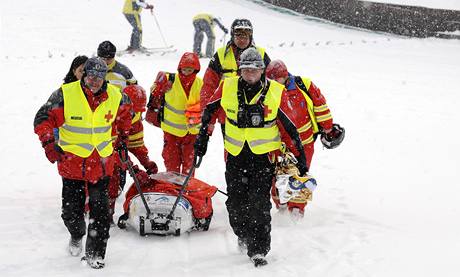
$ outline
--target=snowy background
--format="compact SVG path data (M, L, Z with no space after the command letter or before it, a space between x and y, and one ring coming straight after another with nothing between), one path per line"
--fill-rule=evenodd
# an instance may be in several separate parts
M214 219L208 232L196 232L179 237L141 237L135 232L112 228L106 256L106 268L99 271L82 266L78 259L67 254L68 233L60 217L61 180L55 166L48 162L33 130L33 119L37 110L60 85L73 57L78 54L94 55L99 42L109 39L123 50L129 42L130 26L121 13L123 1L105 0L21 0L1 0L0 59L3 100L0 104L1 143L0 186L0 276L9 276L182 276L459 276L460 230L460 147L458 139L460 62L460 40L413 39L342 28L276 12L242 0L179 0L155 1L155 14L168 43L173 44L179 52L166 55L123 57L118 60L130 67L142 86L149 88L159 70L174 71L182 53L192 49L193 27L190 19L198 12L208 12L221 17L228 28L235 17L247 17L253 22L256 43L265 48L272 59L283 59L292 73L310 77L323 91L336 121L347 129L345 142L335 150L323 149L318 141L311 172L318 179L318 187L303 219L295 224L287 214L272 210L272 249L268 256L269 266L256 269L245 255L238 253L235 238L228 223L223 194L214 196ZM222 140L219 135L211 138L209 148L196 177L225 190ZM146 124L145 139L153 158L164 171L161 155L162 131ZM147 12L143 12L144 46L155 47L163 44L153 17ZM405 3L460 10L460 0L386 1L381 2ZM202 59L202 76L210 60ZM116 216L120 216L122 199L118 200ZM218 46L222 33L216 29Z

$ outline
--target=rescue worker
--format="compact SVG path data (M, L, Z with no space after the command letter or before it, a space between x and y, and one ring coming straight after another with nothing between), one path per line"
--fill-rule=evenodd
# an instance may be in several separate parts
M114 163L114 147L111 136L113 122L117 121L116 125L118 129L119 139L117 143L121 144L128 139L128 134L131 118L131 103L128 97L123 97L118 88L107 83L104 79L107 72L107 65L100 58L90 58L85 63L83 76L81 80L65 84L55 91L37 113L34 120L34 131L38 135L48 160L52 163L57 162L58 170L63 179L62 198L62 218L71 236L69 243L69 251L72 256L79 256L82 251L82 239L86 232L86 225L84 217L85 193L85 184L87 183L90 207L88 231L84 260L93 268L101 268L105 265L104 261L109 233L109 210L107 190L110 175L113 171ZM54 137L53 128L59 128L59 141Z
M289 73L286 66L282 60L275 60L270 63L266 69L266 77L276 81L284 85L286 89L287 99L287 104L291 107L290 111L287 115L296 127L301 138L308 168L311 168L311 163L314 150L314 143L317 135L323 133L328 137L336 139L340 137L341 133L334 128L333 119L325 98L318 87L308 78L293 75ZM304 209L308 199L306 198L294 198L287 203L288 209L292 213L296 208L302 217L304 213ZM297 156L299 154L295 146L284 130L282 130L282 140L286 145L288 150ZM280 203L278 193L274 185L272 188L272 197L277 208L280 208Z
M115 59L116 49L115 45L109 41L104 41L99 44L97 51L97 56L101 58L106 63L108 67L108 71L106 76L106 80L113 85L119 87L122 91L127 85L137 84L137 81L130 69L125 65L119 62Z
M195 30L194 37L193 51L200 57L204 57L211 58L214 52L215 39L214 28L214 24L217 24L226 35L228 31L219 19L215 17L210 14L205 13L201 13L194 16L193 21L193 25ZM207 37L206 53L204 56L201 52L201 49L204 36L204 32Z
M181 57L176 73L159 72L155 81L151 89L151 95L147 106L146 121L162 129L164 133L164 144L162 154L166 170L186 174L188 173L192 166L194 153L193 145L199 130L198 124L201 122L200 101L200 90L202 86L202 79L196 75L200 70L200 64L198 56L194 53L186 52Z
M240 249L247 247L247 254L256 267L268 264L265 258L270 249L271 215L270 189L273 181L275 166L273 162L273 152L279 150L281 143L279 129L281 125L296 143L298 151L298 167L301 175L305 175L308 171L299 135L296 130L295 126L287 116L287 110L284 87L278 83L264 78L264 72L265 64L259 52L254 48L248 48L241 54L240 63L241 77L236 76L224 79L206 107L202 116L202 126L195 143L195 152L198 157L203 157L206 152L209 135L209 126L216 113L222 110L226 115L224 147L227 152L225 179L226 178L228 198L226 202L230 225L237 236Z
M200 93L202 104L202 108L203 110L219 85L220 81L225 78L239 75L238 71L239 67L238 63L241 53L246 49L250 47L255 47L262 57L265 66L269 65L270 59L263 48L255 46L253 36L253 27L251 22L247 19L235 19L231 26L231 38L225 47L219 48L210 61L203 79L203 87ZM221 114L218 121L223 124L224 120Z
M142 114L146 109L147 98L145 90L140 85L128 85L123 91L131 100L133 108L133 117L132 117L127 146L127 150L134 155L146 170L148 174L154 174L158 172L158 168L155 162L150 160L148 154L150 153L144 143L144 136L142 120ZM119 153L115 153L116 159L114 171L110 179L108 192L109 196L110 215L109 219L111 224L114 223L113 218L116 200L120 192L123 191L126 181L126 172L127 168L125 164L120 160ZM115 133L112 139L113 141L117 141L117 134Z
M154 6L147 3L143 0L126 0L123 9L123 13L129 24L133 27L130 42L130 44L126 50L129 52L132 52L140 49L142 45L142 28L141 17L140 13L142 12L142 8L149 9L152 13Z

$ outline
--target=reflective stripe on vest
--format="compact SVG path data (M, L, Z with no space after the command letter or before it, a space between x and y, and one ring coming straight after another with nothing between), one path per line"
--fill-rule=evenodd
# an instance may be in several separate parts
M278 126L276 124L276 120L281 100L281 95L284 88L280 83L270 81L270 86L265 97L264 104L266 112L263 120L267 122L263 128L240 128L230 122L237 122L238 100L237 93L239 77L232 77L224 80L222 92L221 105L226 115L225 134L224 147L231 155L236 156L240 153L243 148L245 142L247 142L251 150L255 154L263 154L280 148L281 142ZM259 98L261 91L250 101L250 104L255 104Z
M313 102L306 92L304 91L296 84L296 86L302 94L304 97L307 103L307 109L310 117L313 130L313 133L318 133L319 130L317 122L317 119L314 112L314 106ZM311 80L307 78L302 78L302 81L306 89L308 90L310 86L311 82ZM300 133L302 132L299 128L298 131Z
M130 148L134 148L139 147L144 145L144 141L143 140L144 134L143 130L136 133L132 134L128 136L128 143L127 147ZM141 120L141 112L136 112L131 122L131 126L133 126L137 121Z
M226 46L218 49L217 52L222 69L224 73L223 74L223 78L233 77L238 76L237 72L238 68L237 62L231 47L229 45L228 49ZM265 53L265 49L260 47L256 47L262 58L263 60Z
M107 99L98 106L94 112L90 108L80 84L80 80L62 86L64 102L64 124L59 129L59 144L63 150L84 158L89 157L95 148L101 157L106 157L111 155L113 151L111 134L112 130L112 124L116 116L122 96L118 88L109 84L107 86Z
M202 79L197 76L192 84L188 98L187 97L181 83L179 76L177 74L171 89L165 93L165 100L163 121L161 123L161 129L166 132L179 137L183 137L189 133L194 134L198 134L199 130L196 126L188 126L185 114L186 106L198 103L200 100L200 92L202 85Z

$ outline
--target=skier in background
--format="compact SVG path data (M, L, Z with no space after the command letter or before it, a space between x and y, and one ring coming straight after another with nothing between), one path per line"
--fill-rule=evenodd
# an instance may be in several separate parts
M118 87L122 90L129 85L137 84L137 81L130 69L125 65L119 62L115 59L116 49L115 45L109 41L104 41L99 44L97 51L97 56L101 58L106 63L108 67L108 71L106 76L106 80L113 85Z
M193 50L200 58L203 57L211 58L214 52L215 39L214 28L214 24L217 24L226 35L228 31L224 26L220 20L210 14L201 13L196 15L193 19L193 23L195 31L194 35L194 39ZM201 52L201 49L204 36L204 32L207 37L206 53L204 56Z
M57 162L59 173L62 177L62 218L71 236L68 250L72 256L79 256L82 251L82 239L86 232L86 225L84 216L85 204L85 186L87 183L90 209L84 260L90 266L96 269L103 268L110 226L108 218L109 210L107 189L110 175L113 171L114 161L112 138L112 124L115 120L119 137L118 144L127 143L131 114L131 103L128 97L121 94L118 88L107 83L104 79L107 72L107 65L100 58L89 58L84 65L84 73L81 80L62 85L58 90L54 91L48 100L38 111L34 120L34 131L38 136L47 157L51 163ZM59 128L59 139L57 140L53 133L53 128Z
M142 12L142 8L148 9L153 11L154 6L145 2L144 0L126 0L123 9L123 13L131 26L133 27L130 42L130 44L126 50L131 53L132 52L141 49L142 45L142 26L140 13Z
M147 106L146 121L160 128L164 131L164 144L162 154L166 170L181 173L187 175L193 164L194 151L193 146L197 134L199 130L199 125L201 121L200 95L200 91L202 84L202 79L196 75L200 70L200 64L198 56L195 53L185 52L181 58L176 73L159 72L155 81L151 89L151 95Z
M254 48L248 48L241 54L240 63L241 76L230 77L223 80L203 112L201 129L195 143L195 152L198 157L203 157L206 153L209 136L209 123L220 110L226 114L224 147L227 152L225 179L226 178L228 198L226 202L230 225L238 239L238 245L242 251L247 250L247 254L256 267L268 264L265 257L269 251L271 241L270 190L273 180L275 166L272 159L274 151L278 150L281 146L279 127L282 126L296 143L299 155L297 158L299 171L302 176L306 174L308 170L299 135L295 126L286 115L289 108L285 99L284 87L277 82L265 79L264 74L265 64L259 52Z

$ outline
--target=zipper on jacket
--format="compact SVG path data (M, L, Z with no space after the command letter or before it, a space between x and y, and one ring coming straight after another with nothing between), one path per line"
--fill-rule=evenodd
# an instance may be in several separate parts
M86 172L86 159L83 159L82 168L82 176L84 179Z

